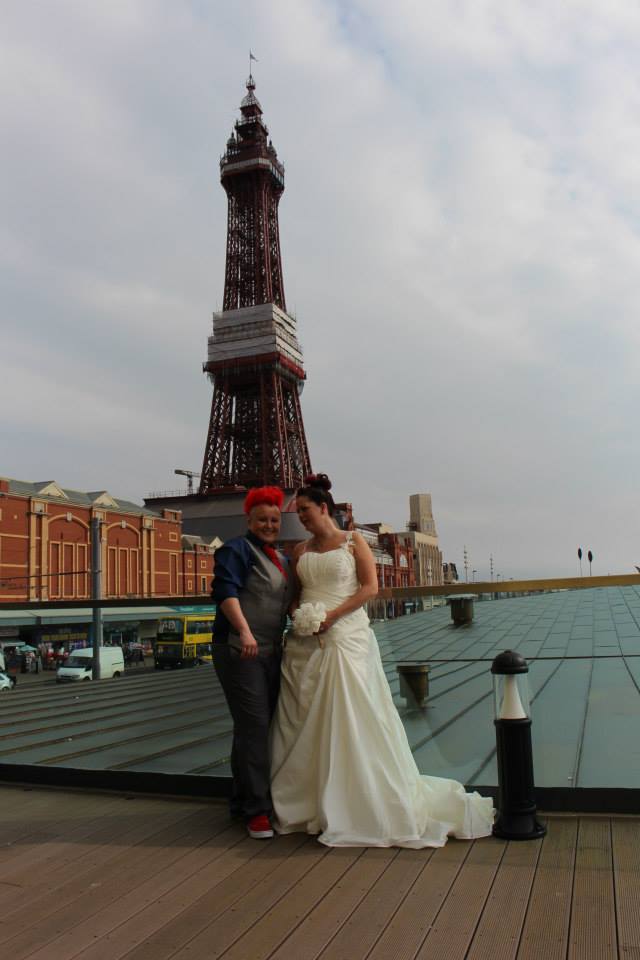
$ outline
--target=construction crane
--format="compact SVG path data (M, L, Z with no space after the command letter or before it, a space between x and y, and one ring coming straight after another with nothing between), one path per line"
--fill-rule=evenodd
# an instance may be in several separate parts
M193 488L193 478L198 478L202 475L200 473L188 470L180 469L175 469L174 472L177 475L181 475L187 477L188 489L188 494L192 495L194 491Z

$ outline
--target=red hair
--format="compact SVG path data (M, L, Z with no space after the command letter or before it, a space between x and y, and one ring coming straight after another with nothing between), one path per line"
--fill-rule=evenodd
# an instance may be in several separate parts
M250 489L244 501L244 513L249 514L252 508L264 504L271 506L275 506L281 509L284 501L284 493L280 488L273 486L265 486Z

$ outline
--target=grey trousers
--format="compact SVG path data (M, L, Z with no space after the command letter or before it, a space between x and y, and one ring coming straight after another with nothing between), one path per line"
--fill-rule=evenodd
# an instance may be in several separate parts
M280 682L280 654L272 651L260 651L258 657L243 659L237 650L225 644L214 644L213 655L215 669L226 698L233 721L233 741L231 755L233 790L231 801L231 813L249 818L261 813L271 814L269 735L270 722L276 706Z

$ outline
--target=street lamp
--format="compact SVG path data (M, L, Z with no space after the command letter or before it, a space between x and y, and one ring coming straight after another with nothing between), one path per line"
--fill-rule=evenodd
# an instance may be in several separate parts
M523 840L539 838L546 834L546 827L537 820L534 787L530 710L528 684L528 666L525 659L516 652L507 650L494 659L491 669L494 685L495 720L498 774L498 788L497 815L493 830L495 836L511 840Z

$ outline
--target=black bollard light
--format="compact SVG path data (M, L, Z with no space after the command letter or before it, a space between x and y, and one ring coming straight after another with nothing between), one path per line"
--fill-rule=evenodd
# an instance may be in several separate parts
M491 670L494 683L496 741L497 745L498 789L497 813L493 831L494 836L510 840L525 840L538 838L546 835L546 827L537 820L535 801L528 684L528 666L525 659L516 652L508 650L500 654L494 659Z

